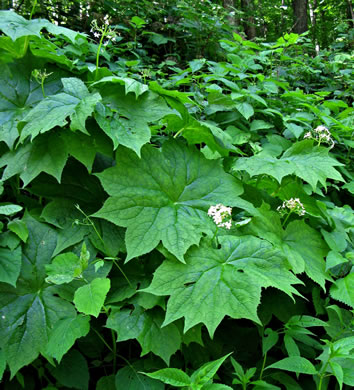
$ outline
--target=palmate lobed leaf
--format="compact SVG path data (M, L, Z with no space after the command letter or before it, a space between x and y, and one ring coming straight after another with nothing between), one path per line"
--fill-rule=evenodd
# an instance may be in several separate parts
M171 140L164 143L161 149L157 149L149 145L143 147L141 160L132 151L121 147L117 151L117 165L97 175L106 191L110 196L101 209L93 216L106 219L120 226L127 227L126 235L127 257L126 261L151 251L162 241L164 247L182 261L185 253L190 246L199 243L203 233L212 234L216 227L206 213L211 205L219 203L231 206L235 206L247 203L236 197L242 193L242 186L232 176L225 173L218 161L207 160L199 151L180 142Z
M55 296L53 289L44 283L45 275L45 264L49 264L56 244L56 232L47 225L40 223L27 214L23 219L28 228L29 234L28 242L23 249L22 265L16 288L0 282L0 336L3 343L3 350L12 376L22 367L30 363L38 357L39 353L43 352L49 337L49 332L59 319L75 317L75 310L72 304Z
M334 158L328 155L329 149L317 146L313 147L311 140L305 140L300 142L296 143L285 152L282 157L278 159L264 154L254 156L246 158L240 158L236 160L233 166L233 170L246 170L251 176L265 174L272 176L280 183L283 177L294 174L310 184L314 191L319 181L326 189L326 180L328 178L340 181L344 181L342 176L334 167L343 165Z
M260 323L257 313L257 307L260 302L261 288L274 287L291 296L298 293L291 285L301 283L288 269L287 263L281 252L275 249L270 243L252 236L223 236L219 238L221 249L214 249L206 244L191 248L185 256L186 265L172 260L165 260L155 273L151 285L142 291L157 295L170 295L164 326L182 317L185 317L185 331L199 323L205 323L211 336L223 318L227 315L233 318L245 318Z
M30 136L32 140L40 134L48 131L57 126L64 127L67 123L67 119L70 115L71 123L71 127L72 131L79 130L87 134L88 133L85 127L85 122L87 118L93 111L96 104L101 100L101 96L97 93L90 94L87 89L83 81L77 78L72 77L68 78L62 78L61 80L64 87L64 91L60 93L46 97L25 116L20 124L21 131L20 142L23 142L26 138Z
M26 58L13 64L2 65L2 70L0 74L0 141L4 141L11 150L15 141L19 135L17 128L18 122L22 120L31 109L41 101L43 97L40 84L36 81L31 79L31 70L34 65L31 63L30 59ZM44 84L44 89L47 94L56 94L62 87L59 77L61 76L59 72L50 76Z
M54 25L47 20L43 19L26 20L26 19L12 11L0 11L0 29L14 41L21 37L34 35L40 37L41 37L40 32L44 28L49 32L55 35L64 35L73 42L74 42L77 36L83 36L84 34L76 32L67 28Z
M134 311L127 309L122 309L111 314L107 321L107 327L115 330L118 334L117 341L123 341L136 338L142 348L141 357L150 352L152 352L163 359L168 366L171 356L180 348L181 342L181 335L176 325L170 324L161 328L164 318L160 310L143 310L142 307L137 306Z

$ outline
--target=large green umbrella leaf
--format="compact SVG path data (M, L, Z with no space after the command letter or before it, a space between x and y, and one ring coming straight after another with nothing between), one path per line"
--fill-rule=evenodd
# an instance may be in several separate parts
M328 155L329 151L328 149L321 147L312 147L312 141L308 140L304 140L295 144L284 153L281 159L291 162L294 166L294 173L310 184L315 191L318 180L326 189L326 179L330 178L335 180L344 181L341 175L334 167L343 165L334 158Z
M27 60L23 60L11 65L3 65L0 74L0 141L4 141L11 149L18 135L17 124L30 111L32 107L39 103L43 98L43 96L40 84L34 80L31 80L31 72L32 64ZM52 74L46 81L44 85L44 89L47 94L56 93L63 87L57 75Z
M13 11L0 11L0 30L10 37L14 41L21 37L34 35L40 37L41 37L40 32L44 28L49 32L55 35L63 35L70 39L73 43L75 41L76 37L81 35L83 35L79 33L63 27L57 26L44 19L40 19L28 20L17 14Z
M209 161L198 151L194 148L189 148L181 143L171 140L163 144L161 150L148 145L143 147L141 160L129 149L119 147L117 153L117 166L108 169L98 175L104 188L110 196L102 208L94 216L106 219L120 226L127 227L126 242L128 255L127 261L135 257L151 251L161 241L168 251L175 255L179 260L183 261L183 255L191 245L199 243L203 232L211 234L215 230L215 226L207 213L209 206L221 203L230 206L236 206L240 204L240 199L236 197L242 193L242 187L232 176L225 173L218 161Z
M326 264L324 258L328 251L328 249L319 232L318 232L313 229L302 220L297 220L290 223L287 227L285 234L283 238L286 244L291 248L294 255L301 256L305 264L305 271L308 276L324 288L326 280L330 280L330 276L325 269Z
M285 258L270 243L252 236L221 236L219 240L221 244L221 249L213 249L207 245L191 248L185 256L186 265L173 260L166 260L156 271L151 285L145 291L157 295L170 295L164 326L180 318L185 316L185 331L199 323L204 323L207 327L211 336L223 318L227 315L233 318L244 318L252 320L258 323L257 308L260 302L261 288L274 287L290 295L298 293L291 285L301 283L289 270Z
M62 171L66 163L68 156L67 148L65 142L56 134L45 134L30 143L21 146L15 150L10 151L1 157L0 162L0 166L6 166L5 171L4 169L2 180L6 180L16 174L20 174L20 177L23 181L24 187L42 172L45 172L54 177L60 182Z
M20 139L21 142L30 136L32 140L40 134L48 131L57 126L64 127L67 123L67 117L71 116L71 130L79 130L86 133L85 122L87 118L92 112L96 104L102 99L98 93L90 94L85 85L79 78L63 78L62 82L64 86L64 92L52 95L45 98L26 115L21 123L22 129Z
M58 320L75 316L75 311L73 305L55 296L53 290L45 282L45 265L50 262L56 243L56 232L47 225L38 222L28 215L24 219L29 231L29 237L28 244L24 246L21 272L17 282L17 289L6 284L0 283L0 336L7 362L10 368L12 376L22 367L30 363L38 357L39 353L44 351L47 343L49 332Z
M295 144L285 152L280 159L263 154L246 158L238 158L232 167L236 170L246 170L252 176L261 174L265 174L275 177L280 184L283 177L294 174L310 184L315 191L318 181L325 187L327 178L343 181L341 174L333 167L343 165L336 160L328 155L328 149L321 147L313 147L311 140L305 140Z
M159 120L165 116L174 112L167 106L164 99L153 92L148 91L138 97L130 93L126 94L127 90L124 90L122 86L118 85L113 87L109 86L101 87L100 92L103 97L103 103L105 103L105 107L100 107L96 118L100 127L112 140L115 148L120 144L132 149L140 156L140 148L151 139L151 133L148 124ZM110 110L106 109L110 106Z
M144 311L141 307L137 307L133 312L129 309L124 309L115 312L110 315L107 321L107 327L115 330L118 334L117 342L136 338L140 344L142 348L141 356L143 356L150 352L150 351L159 356L169 365L171 355L175 353L180 347L181 341L181 336L176 325L172 324L162 327L163 320L163 316L161 312L157 310L152 310Z
M246 158L241 158L237 159L235 164L233 168L236 170L245 170L252 176L263 174L269 175L274 177L280 183L283 177L292 174L294 170L293 164L286 160L282 160L271 156L265 155L257 155L252 157Z

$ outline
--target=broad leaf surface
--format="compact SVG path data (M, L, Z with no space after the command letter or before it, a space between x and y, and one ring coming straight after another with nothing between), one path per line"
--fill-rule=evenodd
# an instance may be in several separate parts
M242 192L242 187L234 178L224 172L219 162L206 160L201 153L178 142L171 141L164 143L161 151L150 146L143 147L141 160L129 149L119 148L117 152L118 160L117 166L106 170L98 175L104 188L111 197L105 203L102 209L97 212L94 216L106 219L120 226L127 227L126 240L128 254L127 260L151 251L161 240L166 249L183 262L183 255L191 245L198 244L203 232L211 234L215 227L207 213L208 208L212 205L219 203L231 206L235 206L239 204L237 196Z
M346 304L347 305L353 308L354 308L354 274L352 273L349 274L343 278L337 280L332 286L330 292L331 296L335 299Z
M305 140L295 144L286 151L280 159L263 154L250 157L237 159L233 167L236 170L246 170L251 176L265 174L272 176L280 183L283 177L294 174L310 184L315 191L318 181L325 187L327 178L343 181L342 176L334 167L343 165L328 155L328 149L321 147L313 147L311 140Z
M326 246L319 233L301 220L291 222L288 226L285 233L284 240L293 251L293 253L301 256L304 261L306 274L323 288L324 288L326 280L331 280L325 269L326 265L324 259L328 251Z
M137 98L132 94L126 95L124 90L121 86L110 87L101 87L100 92L103 97L103 102L105 107L101 107L98 111L97 120L102 130L112 139L115 149L119 143L134 150L140 157L140 150L143 144L150 142L151 134L148 124L159 120L165 116L173 112L167 105L163 98L152 92L147 92ZM112 116L107 107L115 114Z
M157 380L148 377L140 373L141 369L138 371L135 370L134 366L130 365L122 368L118 371L115 377L115 386L116 390L123 390L127 389L132 390L164 390L164 384Z
M54 177L60 182L62 172L68 157L68 153L65 142L56 134L45 134L35 139L33 143L27 143L26 145L22 145L17 149L9 152L2 156L0 160L0 166L6 166L6 167L3 173L3 180L6 180L16 174L20 174L20 177L23 181L23 185L26 186L43 171Z
M53 295L52 288L45 284L45 270L44 266L50 262L56 243L56 233L49 226L42 224L27 215L25 221L29 231L29 237L28 244L24 246L21 272L18 280L16 289L0 282L0 315L2 319L0 323L0 336L3 342L5 357L13 375L22 367L32 362L43 351L48 341L49 333L57 321L63 318L69 318L75 315L74 307L68 302Z
M295 144L285 152L282 158L290 162L294 165L294 174L310 184L315 191L317 183L320 182L326 189L326 179L328 178L341 181L344 181L341 175L334 167L343 165L336 160L336 159L328 155L328 149L321 147L312 147L312 142L306 140Z
M67 28L66 28L55 25L44 19L40 19L28 20L19 15L12 11L0 11L0 29L14 41L21 37L34 35L40 37L41 37L40 33L43 28L52 33L56 35L62 34L74 42L77 36L82 35L78 33Z
M82 265L79 257L73 253L69 252L59 255L53 259L52 263L45 266L48 276L46 279L47 282L56 284L60 284L69 283L81 274L82 270Z
M88 390L89 382L89 369L88 364L84 356L76 349L71 349L67 355L65 355L60 364L56 367L49 366L50 372L58 381L61 385L60 387L65 387L78 389L83 390Z
M67 119L70 115L72 130L79 130L86 133L85 122L87 118L92 112L96 103L102 99L98 93L90 94L89 93L84 83L79 79L71 77L72 78L63 78L62 82L64 86L64 92L49 96L44 99L36 106L23 118L22 129L20 139L21 142L29 136L33 139L41 133L44 133L57 126L64 127L67 123Z
M75 293L74 299L73 301L78 311L91 315L98 317L98 316L103 305L107 294L110 288L110 279L104 278L96 278L91 282L86 285L79 288Z
M302 357L298 356L291 356L293 357L288 357L277 362L265 368L268 368L266 369L273 368L277 368L283 370L299 373L307 374L311 375L315 375L317 374L317 370L316 369L310 361Z
M18 276L19 276L22 262L21 257L22 259L22 252L20 246L13 250L10 250L6 248L0 248L0 282L8 283L15 287Z
M221 249L213 249L204 244L197 248L193 248L185 255L186 265L172 260L165 260L155 273L152 283L145 291L158 295L170 295L164 324L166 325L182 317L185 317L185 331L201 322L205 324L211 336L223 318L227 315L233 318L246 318L258 323L257 308L260 302L261 288L274 287L290 295L297 292L291 285L301 282L287 269L287 263L279 251L266 241L250 236L234 237L220 236Z
M163 369L156 371L152 373L145 373L148 377L156 379L162 381L163 383L171 385L177 387L182 387L190 385L191 381L191 380L188 375L181 370L180 369L172 368L165 368L167 369Z
M107 327L115 330L118 334L117 341L123 341L136 338L142 347L141 357L151 352L159 356L169 365L171 355L175 353L180 347L181 341L181 336L177 328L173 323L167 326L161 327L163 320L163 316L160 311L152 310L148 311L144 311L141 307L137 307L133 312L129 309L122 309L110 315L107 321Z
M91 318L88 316L79 315L77 316L63 319L57 322L54 327L50 334L48 343L46 347L45 354L55 358L59 363L64 355L73 345L76 340L81 337L86 336L89 331L90 327L89 323Z
M41 87L36 81L31 79L30 73L32 64L23 60L13 65L2 65L2 70L0 74L0 141L4 141L8 146L11 149L19 134L17 129L17 125L31 109L43 99ZM47 94L55 94L63 87L58 79L59 73L49 77L44 84L44 89Z

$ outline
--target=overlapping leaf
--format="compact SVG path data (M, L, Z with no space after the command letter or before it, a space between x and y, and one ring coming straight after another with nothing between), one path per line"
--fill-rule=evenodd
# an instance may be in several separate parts
M20 140L22 143L29 135L32 140L40 134L48 131L57 126L64 127L67 123L67 119L70 115L72 131L79 130L86 133L85 122L87 118L93 111L96 104L102 99L98 93L90 94L85 85L79 78L71 78L63 78L62 82L64 86L64 92L49 96L44 99L27 114L23 119Z
M191 248L185 256L186 265L172 260L166 260L156 271L151 285L145 291L157 295L170 295L164 326L182 317L185 317L185 331L201 322L206 325L211 336L223 318L227 315L233 318L245 318L259 323L257 308L260 302L261 288L274 287L286 293L290 296L296 292L292 285L300 282L289 270L285 259L280 252L267 242L252 236L223 236L219 238L221 249L214 249L207 245Z
M318 181L326 188L326 179L330 178L336 180L343 181L342 176L334 167L343 165L328 155L328 149L321 147L313 147L311 140L305 140L295 144L286 151L281 158L278 159L264 154L246 158L239 158L232 167L236 170L246 170L252 176L262 174L266 174L275 177L280 184L282 178L290 174L294 174L310 184L315 191Z
M140 156L140 148L151 139L151 133L148 124L159 120L165 116L173 112L167 105L163 98L150 91L145 92L145 88L133 89L136 95L135 97L132 93L125 94L131 90L127 86L127 82L125 78L125 90L119 85L114 87L110 86L101 87L100 92L103 97L104 106L99 109L96 116L98 123L102 129L112 140L115 148L120 144L132 149Z
M40 84L31 79L30 73L32 65L28 60L26 61L18 62L14 65L3 65L0 74L0 141L4 141L11 149L19 134L17 128L18 122L23 119L30 110L43 99L43 97ZM61 83L58 78L59 74L49 76L44 85L44 88L47 94L56 94L62 87Z
M56 35L62 34L68 38L73 42L75 41L76 37L82 34L63 27L57 26L44 19L40 19L28 20L19 15L12 11L0 11L0 30L10 37L14 41L21 37L34 35L40 37L40 32L44 27L47 31Z
M115 312L110 315L107 321L107 327L115 330L118 334L117 342L136 338L142 347L141 357L151 352L159 356L169 365L171 355L175 353L179 348L181 343L181 336L176 325L172 324L162 327L163 320L163 316L161 312L156 310L144 311L141 307L137 307L134 311L127 309L123 309Z
M191 245L199 243L203 232L211 234L215 227L206 213L211 205L219 203L231 206L237 206L242 202L236 197L242 193L242 187L234 178L224 172L219 162L206 160L200 152L181 143L174 141L167 141L160 150L148 145L142 149L142 156L140 160L132 151L120 147L117 152L117 165L98 175L104 188L110 196L101 209L94 216L106 219L120 226L127 227L126 240L128 255L127 260L151 251L161 241L168 251L175 255L179 260L183 261L183 255Z
M62 171L66 163L68 156L68 151L65 142L56 134L45 134L41 137L35 139L33 143L29 143L22 145L17 149L4 154L0 159L0 167L6 166L1 180L6 180L18 173L23 181L24 187L42 172L45 172L54 177L60 182Z
M49 226L42 224L27 215L25 221L29 231L29 240L24 249L21 272L18 280L16 289L0 282L0 336L3 343L3 349L8 364L13 375L22 367L32 362L45 348L50 330L58 320L75 316L74 307L68 302L54 296L53 289L44 283L45 275L45 264L49 264L56 244L56 233Z

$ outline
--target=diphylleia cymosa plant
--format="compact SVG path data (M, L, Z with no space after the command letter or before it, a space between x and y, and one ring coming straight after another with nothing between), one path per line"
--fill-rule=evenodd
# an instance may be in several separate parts
M213 218L213 219L215 223L218 227L225 227L226 229L230 229L231 227L232 222L231 217L232 209L231 207L227 207L221 204L217 204L216 206L211 206L208 211L208 215Z
M117 34L114 29L109 28L110 23L108 14L106 15L103 20L104 24L100 26L95 19L91 22L91 28L90 32L93 33L94 37L98 39L99 39L99 44L96 56L96 74L99 66L99 59L102 45L107 46L110 41L115 41L117 36Z
M321 126L317 126L314 130L308 132L304 135L304 139L313 139L317 141L319 146L322 143L326 143L330 145L330 148L333 148L335 143L328 128L326 126L320 125Z
M301 202L299 198L291 198L291 199L284 201L282 205L277 207L277 211L279 212L281 216L287 215L282 225L284 226L286 222L292 213L294 213L300 216L301 216L305 215L306 211L304 206Z

